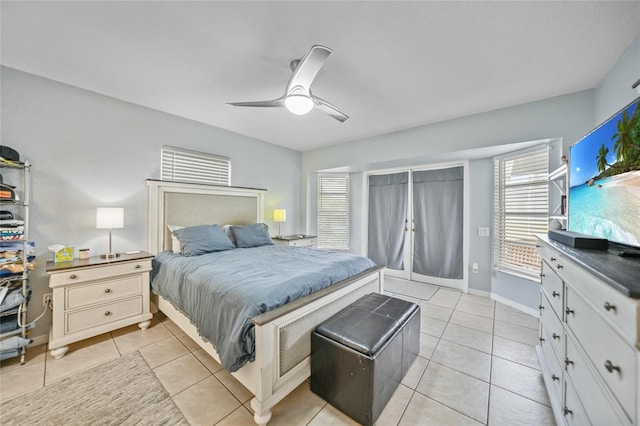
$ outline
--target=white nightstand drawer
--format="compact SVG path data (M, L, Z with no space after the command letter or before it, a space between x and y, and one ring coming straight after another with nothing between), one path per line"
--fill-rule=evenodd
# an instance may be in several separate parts
M312 238L308 239L303 239L290 241L289 245L291 246L306 247L312 247L316 245L316 240L315 238Z
M143 312L142 296L138 296L127 300L122 300L88 309L75 311L66 313L66 334L74 333L83 330L88 329L122 319L140 314Z
M564 418L568 426L585 426L591 424L574 388L569 380L565 380L565 403L563 409Z
M544 330L542 330L542 335L541 346L548 370L549 378L545 381L552 383L556 393L558 397L562 395L563 371L558 355L554 350L551 342L552 340L549 334Z
M549 345L552 346L559 359L563 358L564 350L564 330L562 324L554 312L551 308L550 303L543 291L541 297L541 307L543 308L540 313L541 317L540 320L544 332L548 336L541 336L547 340Z
M72 270L56 272L51 274L49 282L49 286L52 288L63 285L112 278L119 275L136 274L151 270L151 260L147 259L134 262L130 262L116 263L104 266L98 267L76 268Z
M606 322L600 315L596 314L589 304L571 287L567 287L567 308L569 312L566 317L567 324L574 333L589 357L595 369L603 379L631 418L635 417L636 388L635 384L636 376L636 354L634 348L630 347ZM606 337L606 344L601 340Z
M140 275L129 275L121 278L83 285L70 286L66 288L66 309L73 309L98 303L102 303L131 296L142 294L142 280Z

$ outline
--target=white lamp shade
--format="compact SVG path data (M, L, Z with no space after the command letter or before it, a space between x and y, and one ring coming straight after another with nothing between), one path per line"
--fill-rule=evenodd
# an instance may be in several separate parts
M124 227L124 208L97 208L96 213L96 229L116 229Z
M273 213L274 221L274 222L278 223L279 222L286 222L286 209L274 209Z

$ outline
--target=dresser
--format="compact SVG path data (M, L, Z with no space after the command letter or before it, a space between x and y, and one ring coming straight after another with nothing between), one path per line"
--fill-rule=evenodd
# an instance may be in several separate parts
M640 423L640 358L639 345L640 259L619 257L615 248L608 251L576 249L551 240L545 235L538 235L538 250L542 259L540 309L540 344L536 347L545 383L558 425L631 425Z
M47 262L47 272L49 276L49 286L53 291L53 318L49 341L49 349L56 359L62 358L68 350L68 344L136 323L143 331L149 327L152 316L150 312L150 300L149 273L153 256L144 252L129 254L123 254L116 258L106 259L98 257L61 263Z
M297 235L292 235L277 237L272 238L274 244L281 245L285 245L301 247L317 247L317 236L311 235L295 234Z

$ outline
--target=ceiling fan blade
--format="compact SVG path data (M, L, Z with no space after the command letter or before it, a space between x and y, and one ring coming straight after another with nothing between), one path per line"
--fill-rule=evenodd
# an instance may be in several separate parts
M325 113L341 122L345 121L350 117L343 113L334 106L327 102L313 95L314 104L315 108Z
M256 101L240 102L229 103L227 104L237 106L256 107L284 107L284 98L279 98L279 99L264 101Z
M326 60L332 51L330 48L318 45L314 45L299 63L294 71L292 76L288 84L286 93L290 94L294 88L302 88L308 96L310 92L310 86Z

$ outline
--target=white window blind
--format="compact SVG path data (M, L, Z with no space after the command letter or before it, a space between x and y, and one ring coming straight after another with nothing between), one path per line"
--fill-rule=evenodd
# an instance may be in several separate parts
M319 174L317 181L317 227L318 247L336 249L349 249L349 174Z
M220 156L212 154L163 145L161 151L161 180L194 183L198 183L230 186L231 168L231 158Z
M536 150L504 156L494 160L494 263L497 270L514 272L537 278L539 277L541 260L536 250L536 233L546 233L548 229L548 149L546 146Z

